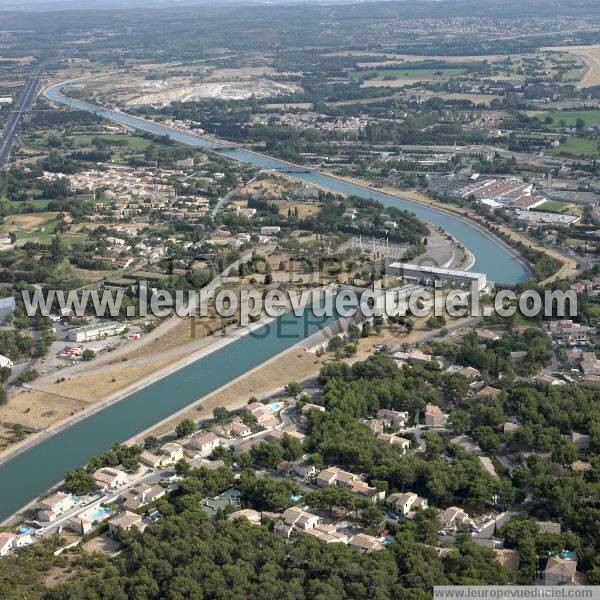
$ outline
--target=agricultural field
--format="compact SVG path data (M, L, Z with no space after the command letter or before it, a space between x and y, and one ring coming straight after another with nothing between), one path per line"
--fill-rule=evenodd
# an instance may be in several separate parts
M600 158L599 141L600 140L577 137L570 138L559 146L551 150L551 154L559 156L571 156L579 158Z
M564 127L575 127L578 119L583 119L586 127L590 127L600 125L600 110L574 110L570 111L550 111L535 114L540 122L549 128L562 127L561 123L564 122ZM544 123L549 116L553 121L549 123Z
M594 86L600 84L600 45L596 45L586 46L569 46L554 48L549 50L567 51L581 60L586 64L586 68L579 82L579 86Z
M94 140L99 140L108 145L122 146L134 149L145 149L154 142L141 136L122 134L82 134L70 138L75 146L80 147L85 147L93 145Z
M4 222L0 227L0 233L15 233L17 243L24 241L31 241L35 240L44 243L49 243L56 232L58 221L56 212L46 212L42 213L22 214L5 215ZM77 235L61 234L61 240L68 245L82 238Z
M570 204L558 201L548 200L535 209L541 211L555 213L563 213L568 207Z
M462 67L448 67L444 68L390 69L368 69L356 71L349 74L350 80L357 81L366 78L373 80L390 80L403 78L414 79L432 79L439 76L448 77L464 75L469 69Z
M9 200L5 199L0 201L0 210L5 210L9 212L14 211L20 210L23 206L25 204L33 206L37 210L42 210L47 208L49 200L44 198L33 198L25 201L15 200Z

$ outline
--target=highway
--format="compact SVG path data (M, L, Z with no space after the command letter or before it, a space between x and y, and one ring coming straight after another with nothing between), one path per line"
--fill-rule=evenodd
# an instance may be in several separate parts
M35 68L24 88L0 136L0 169L4 167L16 140L18 134L22 126L23 119L35 100L39 89L41 79L45 64L43 64Z

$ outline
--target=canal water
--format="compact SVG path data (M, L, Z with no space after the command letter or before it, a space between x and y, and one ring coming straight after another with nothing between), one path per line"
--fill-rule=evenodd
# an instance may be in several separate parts
M486 273L488 280L511 284L517 283L530 277L526 266L495 240L471 224L455 216L371 188L340 180L308 168L306 172L293 172L294 177L307 183L324 186L340 193L358 196L379 201L385 206L408 210L421 219L443 228L476 256L472 271ZM228 149L227 144L122 113L118 111L107 109L64 96L60 92L65 83L60 83L46 90L45 94L48 98L71 107L92 112L108 119L158 135L164 135L182 143L201 148L210 148L231 159L252 164L260 168L286 171L290 169L290 164L270 157L241 149Z
M294 345L333 321L336 317L316 317L308 309L301 318L292 312L223 347L59 432L27 450L0 466L0 522L63 478L67 471L81 465L109 448L113 443L124 441L217 389Z
M126 440L266 361L333 321L335 317L317 319L308 310L303 317L287 315L275 322L231 343L39 443L0 466L0 520L4 519L63 478L67 471L84 463L90 458L108 449L113 443ZM422 219L440 226L453 236L476 256L475 270L487 273L489 279L506 283L516 283L527 278L529 274L526 268L498 243L474 227L453 216L363 186L343 182L315 171L294 173L294 177L309 183L325 186L339 192L377 200L388 206L409 210ZM167 135L177 141L197 147L225 147L218 152L233 159L254 164L260 168L289 170L290 165L266 156L228 148L218 142L66 97L59 94L63 84L59 84L45 91L48 98L75 108L92 112L117 122L159 135Z

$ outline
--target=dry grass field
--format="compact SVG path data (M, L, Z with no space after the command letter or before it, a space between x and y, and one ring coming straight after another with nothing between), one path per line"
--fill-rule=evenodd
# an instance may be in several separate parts
M586 73L578 84L581 87L600 85L600 44L587 46L572 46L545 48L544 50L550 50L554 51L567 52L581 58L589 68Z

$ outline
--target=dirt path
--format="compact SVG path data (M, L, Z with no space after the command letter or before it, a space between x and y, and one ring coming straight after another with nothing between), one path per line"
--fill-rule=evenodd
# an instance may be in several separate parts
M567 52L581 58L586 64L588 68L585 75L577 85L581 87L600 85L600 44L586 46L569 46L542 48L545 50Z

